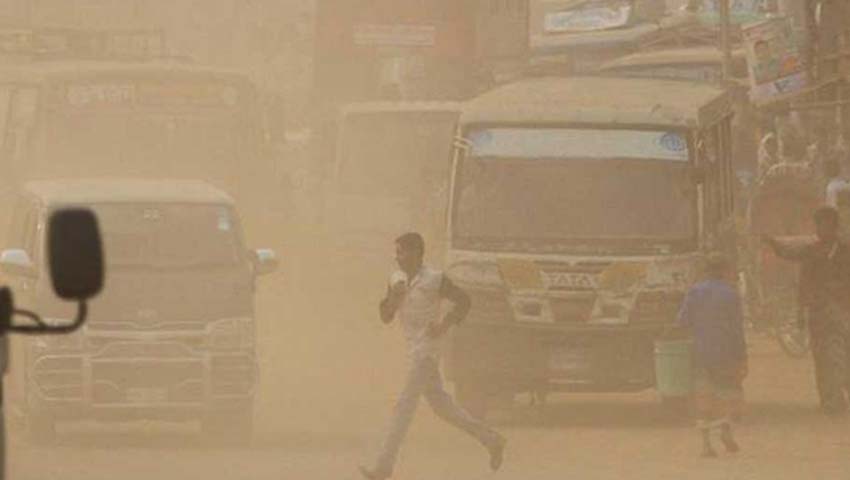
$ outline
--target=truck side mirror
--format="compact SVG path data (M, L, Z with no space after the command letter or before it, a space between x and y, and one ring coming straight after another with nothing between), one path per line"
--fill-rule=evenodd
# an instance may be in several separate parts
M59 297L68 300L84 301L98 294L102 288L104 273L102 244L97 219L94 213L87 209L64 209L54 212L50 217L48 227L48 257L53 289Z
M266 275L275 272L279 265L279 260L275 251L270 249L257 249L252 252L252 259L254 267L254 271L256 275Z

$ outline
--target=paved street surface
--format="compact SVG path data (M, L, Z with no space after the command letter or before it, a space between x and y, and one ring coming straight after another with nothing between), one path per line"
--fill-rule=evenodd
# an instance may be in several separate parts
M196 424L139 423L124 425L71 424L60 427L58 446L32 447L19 431L12 431L10 478L22 480L249 479L325 480L356 479L355 466L373 457L403 372L403 354L399 330L378 325L371 302L334 299L309 302L309 284L290 285L275 277L261 292L262 384L257 414L257 436L251 448L223 447L197 433ZM850 476L850 418L826 418L816 411L810 361L788 359L770 339L752 338L751 376L747 384L749 412L738 432L743 453L712 460L698 459L699 441L693 427L666 418L652 391L636 395L558 395L542 410L528 405L528 399L518 396L513 406L495 413L494 420L510 441L504 469L495 475L487 470L486 453L470 440L440 423L424 405L405 445L395 479L505 479L528 480L597 479L838 479ZM299 270L293 263L289 275Z

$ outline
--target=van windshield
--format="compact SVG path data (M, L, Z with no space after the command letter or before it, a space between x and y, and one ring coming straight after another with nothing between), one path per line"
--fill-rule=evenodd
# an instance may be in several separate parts
M175 268L234 265L239 262L243 254L236 216L229 207L216 205L170 204L116 204L92 205L97 216L103 238L106 263L108 267L130 267Z
M459 168L453 216L455 238L461 241L486 241L505 244L518 241L546 243L600 244L629 241L665 246L694 238L696 223L695 196L689 176L689 149L684 136L676 132L616 130L489 128L470 131L467 135L469 149Z

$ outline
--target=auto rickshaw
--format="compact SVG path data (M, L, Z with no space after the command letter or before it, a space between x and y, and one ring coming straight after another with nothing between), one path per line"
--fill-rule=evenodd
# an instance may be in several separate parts
M799 303L798 292L798 266L778 258L762 240L763 236L780 237L783 242L791 244L805 242L814 235L811 214L821 203L817 182L811 172L799 169L778 170L775 174L770 172L755 185L747 207L748 235L745 239L745 250L742 280L747 301L746 306L748 317L755 330L775 336L782 349L791 357L800 357L806 354L809 348L809 339L804 326L807 313Z

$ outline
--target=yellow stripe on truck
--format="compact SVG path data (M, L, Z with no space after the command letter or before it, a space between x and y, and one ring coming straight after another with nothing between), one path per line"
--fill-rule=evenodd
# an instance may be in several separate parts
M503 258L498 260L498 264L501 275L504 281L511 289L522 290L539 290L545 288L540 268L533 261L514 259L507 259Z

